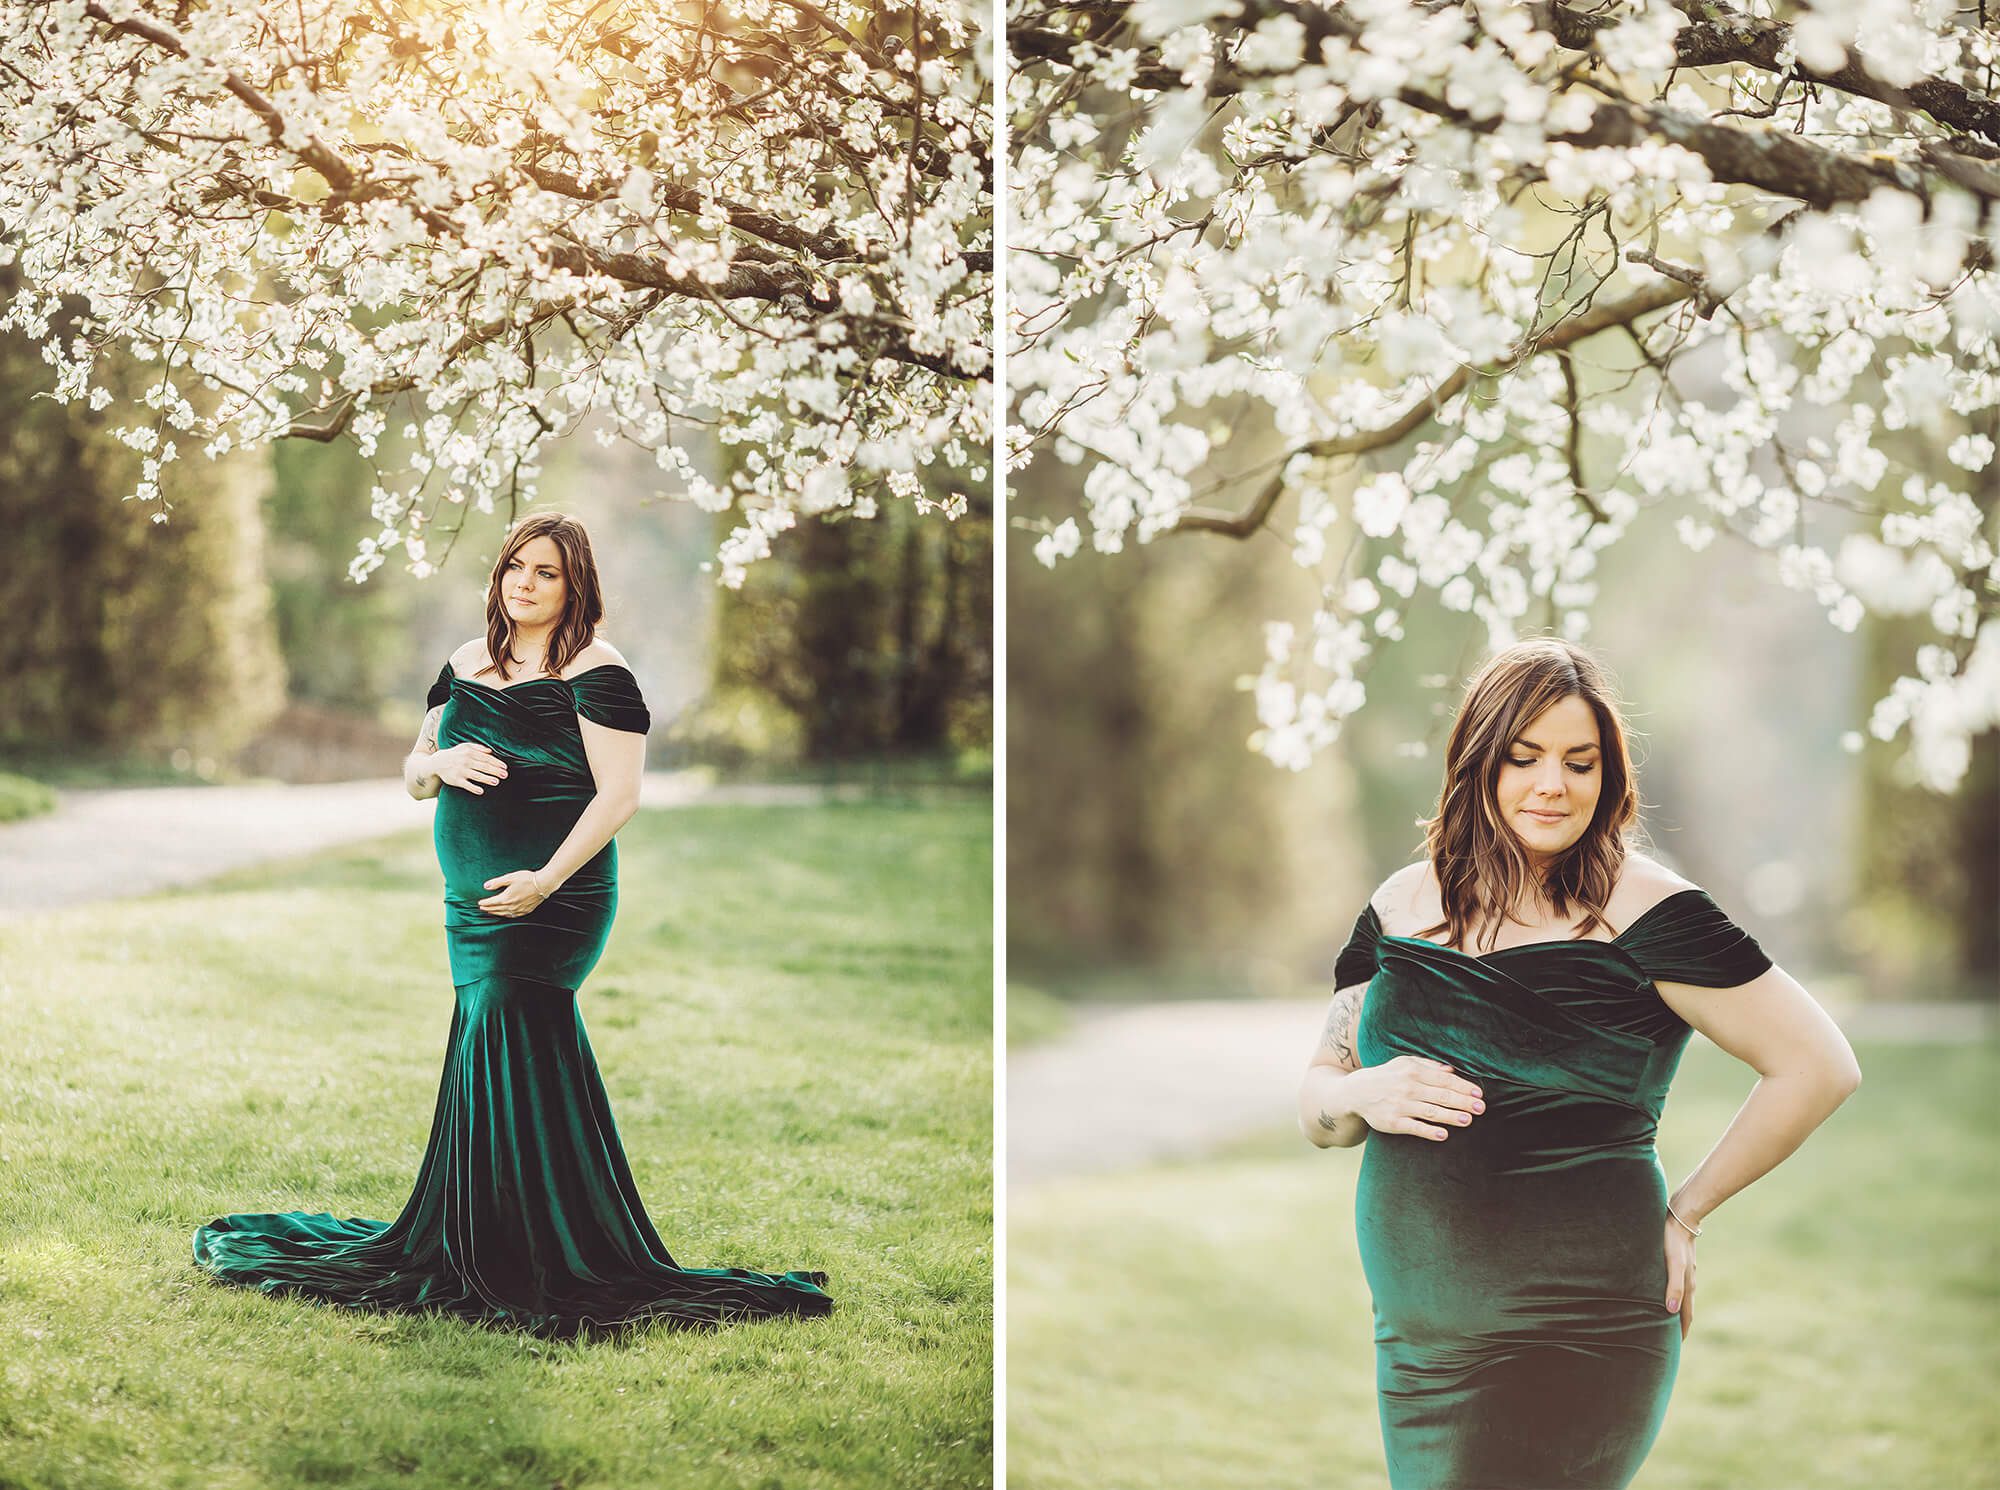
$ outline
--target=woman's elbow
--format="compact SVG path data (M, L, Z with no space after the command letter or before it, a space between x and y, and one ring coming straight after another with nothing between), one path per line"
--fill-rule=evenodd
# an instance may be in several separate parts
M1367 1134L1366 1125L1350 1120L1343 1120L1337 1123L1327 1121L1317 1112L1309 1113L1302 1108L1298 1118L1301 1134L1318 1149L1350 1148L1359 1144Z
M600 788L596 794L596 800L604 805L621 826L637 813L640 805L639 785L635 782L628 785Z
M1838 1049L1830 1051L1809 1070L1807 1078L1829 1113L1847 1100L1860 1085L1862 1077L1860 1066L1851 1049L1843 1042Z

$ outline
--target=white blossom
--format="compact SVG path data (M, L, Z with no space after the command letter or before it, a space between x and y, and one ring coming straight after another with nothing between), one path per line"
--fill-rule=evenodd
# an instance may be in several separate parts
M1036 542L1035 557L1046 566L1053 567L1059 559L1072 557L1079 551L1081 539L1080 530L1074 518L1066 518Z
M1984 471L1992 459L1995 451L1994 440L1983 434L1965 434L1955 439L1947 451L1948 458L1955 464L1968 471L1977 472Z

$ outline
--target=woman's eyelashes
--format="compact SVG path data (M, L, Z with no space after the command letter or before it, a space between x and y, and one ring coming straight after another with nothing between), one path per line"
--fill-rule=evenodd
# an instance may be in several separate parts
M1595 769L1594 765L1589 763L1569 762L1567 767L1574 773L1580 775L1589 775ZM1535 762L1532 758L1524 759L1508 757L1506 763L1517 768L1533 766Z

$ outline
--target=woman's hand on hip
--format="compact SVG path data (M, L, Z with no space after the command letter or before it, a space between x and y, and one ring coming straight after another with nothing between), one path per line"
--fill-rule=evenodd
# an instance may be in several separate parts
M1666 1308L1679 1314L1682 1340L1686 1339L1692 1324L1692 1303L1696 1280L1695 1243L1693 1237L1671 1215L1666 1219L1664 1241L1667 1278Z
M479 901L479 907L492 914L505 917L525 916L541 904L552 891L543 889L536 870L515 870L484 881L484 888L493 890L499 887L498 892Z
M1473 1116L1485 1110L1481 1088L1456 1074L1451 1067L1439 1061L1412 1055L1400 1055L1380 1064L1349 1073L1343 1084L1349 1096L1347 1106L1373 1129L1380 1132L1410 1134L1439 1141L1447 1137L1450 1127L1469 1125Z

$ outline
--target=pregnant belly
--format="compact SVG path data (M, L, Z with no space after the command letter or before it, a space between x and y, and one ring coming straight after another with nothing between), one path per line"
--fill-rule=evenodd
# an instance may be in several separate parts
M445 922L453 983L460 987L500 975L526 978L568 989L577 989L595 966L605 946L617 906L616 842L609 841L553 894L524 916L504 917L482 909L477 902L495 893L484 881L514 870L540 868L567 837L589 799L549 799L546 793L509 797L497 791L478 796L448 786L440 797L435 820L435 840L446 883Z
M1522 1341L1607 1336L1666 1320L1663 1227L1666 1186L1654 1146L1652 1119L1624 1105L1534 1088L1514 1088L1486 1080L1487 1111L1442 1141L1372 1131L1367 1137L1356 1196L1356 1227L1363 1267L1375 1302L1378 1332L1411 1342Z
M472 904L494 893L484 882L511 871L540 869L565 840L590 799L588 793L569 798L539 790L507 790L512 781L478 795L447 785L440 793L434 820L434 840L448 898ZM608 843L565 882L558 895L601 890L615 873L615 843Z

